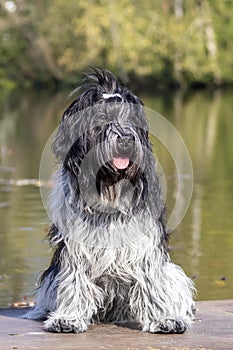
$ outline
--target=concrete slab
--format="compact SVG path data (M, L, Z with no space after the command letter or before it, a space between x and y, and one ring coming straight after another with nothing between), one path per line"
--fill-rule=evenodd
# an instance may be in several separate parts
M0 309L0 350L29 350L38 349L49 350L54 349L58 350L62 349L67 350L71 349L78 350L149 350L233 350L233 300L223 300L221 301L210 301L197 303L197 311L196 318L192 327L189 331L182 335L164 335L150 334L128 328L112 325L92 325L87 332L82 334L57 334L44 332L42 326L41 322L19 319L20 314L24 313L26 309Z

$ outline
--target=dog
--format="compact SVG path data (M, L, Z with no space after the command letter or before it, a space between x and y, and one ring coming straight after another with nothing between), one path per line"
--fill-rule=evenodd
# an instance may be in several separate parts
M86 331L91 323L111 323L134 322L143 331L154 333L184 333L192 322L194 311L194 284L185 274L181 268L170 261L168 246L169 235L166 230L163 192L156 170L156 163L148 137L149 132L144 107L141 100L120 83L111 72L100 68L92 68L79 88L75 90L76 97L63 114L53 145L53 150L58 162L58 168L53 180L54 184L50 198L50 218L52 222L48 237L54 252L50 265L41 277L37 293L36 307L26 316L32 319L45 319L44 326L45 331L54 332L71 332L78 333Z

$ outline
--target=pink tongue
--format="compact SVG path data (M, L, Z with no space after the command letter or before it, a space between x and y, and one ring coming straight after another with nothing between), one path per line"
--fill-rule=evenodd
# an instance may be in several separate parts
M128 167L129 163L129 158L113 158L113 162L114 166L118 169L126 169Z

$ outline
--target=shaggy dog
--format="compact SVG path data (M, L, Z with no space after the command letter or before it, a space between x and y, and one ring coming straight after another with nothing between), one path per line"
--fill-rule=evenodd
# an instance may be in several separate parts
M91 322L111 322L116 323L128 321L137 323L143 331L155 333L183 333L191 323L193 316L193 283L179 267L171 262L168 253L168 235L165 228L163 195L156 172L156 165L148 138L148 127L142 102L126 88L121 85L110 71L95 68L86 78L82 86L74 92L79 94L64 113L53 146L53 150L58 160L59 167L54 179L54 187L51 194L51 212L50 216L52 223L49 233L49 241L55 251L50 266L42 275L37 295L36 306L27 317L34 319L45 318L44 329L51 332L85 332Z

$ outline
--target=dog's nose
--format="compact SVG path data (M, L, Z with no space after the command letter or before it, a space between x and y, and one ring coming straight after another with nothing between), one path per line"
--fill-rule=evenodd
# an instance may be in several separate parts
M131 155L134 150L134 139L131 137L118 137L117 140L117 154L128 157Z
M133 147L134 145L135 140L134 139L133 135L126 135L122 136L118 136L117 139L117 144L119 148L124 149L129 149Z
M132 147L134 143L134 139L133 136L129 135L127 136L122 136L124 137L118 136L117 139L117 143L119 147L123 149Z

